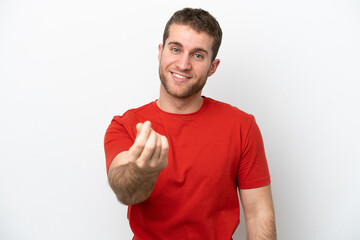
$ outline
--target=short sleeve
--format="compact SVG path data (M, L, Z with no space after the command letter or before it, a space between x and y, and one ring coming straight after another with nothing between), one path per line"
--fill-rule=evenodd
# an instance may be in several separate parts
M258 126L253 116L253 118L248 130L244 136L240 162L237 175L237 184L240 189L248 189L261 187L270 184L270 176L267 162L265 154L264 146L261 134Z
M107 173L114 158L121 152L129 150L129 149L132 145L134 141L134 137L133 139L132 134L126 127L120 116L115 116L112 120L106 131L104 141L104 146L106 161L106 167Z

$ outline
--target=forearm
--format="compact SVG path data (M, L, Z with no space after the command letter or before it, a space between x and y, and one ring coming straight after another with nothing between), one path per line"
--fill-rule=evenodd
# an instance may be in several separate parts
M244 210L245 218L247 233L247 240L276 240L276 230L274 208L271 194L271 190L270 185L266 186L252 189L240 189L240 196L242 204Z
M269 212L259 213L257 216L246 218L247 240L275 240L277 239L276 232L276 227L274 213L273 211L267 211Z
M128 162L127 164L120 165L114 168L109 171L108 176L109 183L112 189L116 195L119 201L126 205L130 205L135 204L141 202L145 200L149 197L153 190L156 182L157 177L159 173L157 172L147 172L140 169L136 164L132 162Z

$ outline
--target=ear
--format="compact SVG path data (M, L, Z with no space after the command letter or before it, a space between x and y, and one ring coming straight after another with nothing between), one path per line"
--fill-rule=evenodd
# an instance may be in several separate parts
M211 64L209 71L208 76L209 77L214 74L217 69L217 67L218 67L220 63L220 59L215 59Z
M160 62L163 50L163 45L161 44L159 44L158 49L159 53L158 54L158 60L160 64Z

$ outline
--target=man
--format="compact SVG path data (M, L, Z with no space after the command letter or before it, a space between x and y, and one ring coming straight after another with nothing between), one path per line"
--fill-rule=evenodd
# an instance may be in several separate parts
M221 42L222 32L218 23L206 10L186 8L175 13L166 25L163 38L163 43L159 45L159 74L161 82L159 99L139 108L130 110L121 116L115 116L105 134L105 149L109 183L120 202L128 205L128 217L135 239L143 240L152 239L179 239L230 240L239 222L239 204L237 192L238 187L245 214L248 239L276 239L274 214L270 186L270 179L261 135L253 117L227 104L200 95L208 77L214 74L221 61L215 58Z

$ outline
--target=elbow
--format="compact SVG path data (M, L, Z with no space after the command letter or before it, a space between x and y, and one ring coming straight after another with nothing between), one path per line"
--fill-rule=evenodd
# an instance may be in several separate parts
M125 198L120 194L115 194L117 199L118 199L119 202L125 205L130 206L128 205L132 205L135 203L133 203L127 199Z
M246 220L251 222L252 221L260 221L271 222L275 222L275 214L273 210L274 209L264 209L264 210L256 212L256 213L245 215Z
M116 197L120 203L121 203L128 206L131 205L137 204L142 202L148 198L142 199L141 199L129 196L125 196L124 194L119 193L115 193Z
M259 239L276 240L277 238L275 219L275 216L274 211L263 211L253 216L248 216L246 219L246 225L247 229L248 239Z

